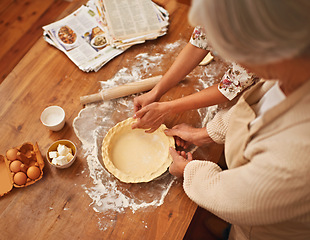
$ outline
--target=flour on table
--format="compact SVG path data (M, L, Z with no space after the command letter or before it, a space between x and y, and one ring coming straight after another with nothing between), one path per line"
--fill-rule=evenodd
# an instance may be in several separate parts
M179 40L173 43L166 44L164 47L164 52L168 52L168 53L174 50L179 47L179 46L183 44L182 40Z
M130 209L133 213L139 210L144 210L162 205L171 187L175 183L175 178L168 173L149 183L133 184L128 189L128 184L120 182L103 167L101 149L102 141L107 132L111 128L117 123L129 117L133 117L133 96L95 103L89 104L82 109L74 120L73 124L74 130L82 145L82 151L87 162L88 169L83 169L80 174L81 175L90 177L92 181L81 186L92 200L90 205L96 213L104 213L98 217L100 230L105 230L110 226L115 225L115 215L122 212L126 209ZM185 45L186 41L178 41L162 47L156 47L156 53L152 54L146 53L140 53L132 60L128 61L128 65L119 70L112 79L100 82L102 90L152 76L163 74L167 71L169 66L162 66L162 61L166 58L176 57L175 52L179 52ZM198 78L198 83L204 87L212 85L213 69L203 71L200 75L195 71L188 76ZM210 117L207 110L200 112L203 122L207 122ZM207 82L203 81L205 77L212 80ZM147 223L143 222L143 224L147 229ZM140 191L146 189L148 191Z

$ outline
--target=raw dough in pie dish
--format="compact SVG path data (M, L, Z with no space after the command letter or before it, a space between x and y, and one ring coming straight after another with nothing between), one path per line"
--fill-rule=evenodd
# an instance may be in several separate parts
M169 152L169 148L175 146L174 138L166 136L164 132L166 126L162 124L154 133L145 133L145 129L132 129L131 126L136 120L130 117L111 128L108 132L103 141L102 150L103 162L107 170L122 182L131 183L148 182L160 176L165 172L172 162L172 158Z

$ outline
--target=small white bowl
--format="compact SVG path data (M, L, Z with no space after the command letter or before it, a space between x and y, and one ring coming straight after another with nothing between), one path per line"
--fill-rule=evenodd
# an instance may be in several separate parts
M106 39L104 35L98 35L94 37L91 41L91 45L95 48L102 48L107 45L107 43ZM103 43L99 45L95 45L95 41L99 38L104 38L104 43Z
M70 167L74 162L76 160L77 150L76 145L72 142L69 140L68 140L62 139L64 140L59 140L52 143L49 147L46 154L46 158L49 164L57 168L63 169L66 168ZM72 153L73 157L69 162L63 165L57 165L52 163L52 159L49 156L49 152L53 151L57 151L57 148L59 144L65 145L67 147L72 149Z
M57 106L52 106L45 108L45 109L42 113L40 119L43 125L47 127L52 131L58 131L62 129L64 127L65 123L65 112L61 107Z
M77 35L75 31L70 27L70 30L71 28L73 34L75 34L75 38L73 42L71 43L67 43L62 40L59 36L60 31L64 28L68 28L68 26L63 26L61 27L57 30L56 35L55 33L57 39L60 43L61 44L66 47L73 47L77 42Z

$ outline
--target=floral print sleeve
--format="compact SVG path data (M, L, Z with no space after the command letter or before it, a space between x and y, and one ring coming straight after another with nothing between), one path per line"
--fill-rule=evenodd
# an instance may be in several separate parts
M210 50L208 46L207 40L206 38L206 34L204 28L197 26L194 30L191 37L190 42L193 45L199 48L207 50Z
M235 63L232 63L232 67L229 68L224 75L221 80L218 86L219 91L228 99L231 100L235 98L236 96L246 88L250 86L258 81L258 78L252 74L247 72L245 69Z
M243 68L235 63L232 63L232 65L226 72L222 78L218 86L219 91L229 100L233 99L241 92L246 88L250 86L255 83L259 79L253 75L254 74L249 73ZM197 25L194 30L190 39L190 43L195 46L202 49L211 51L215 55L216 55L208 45L205 29Z

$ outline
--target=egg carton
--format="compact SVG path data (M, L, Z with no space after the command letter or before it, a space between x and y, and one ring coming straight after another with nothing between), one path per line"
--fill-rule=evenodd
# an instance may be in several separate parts
M28 141L20 146L8 150L5 156L0 155L0 176L1 180L0 189L0 197L11 191L13 187L20 188L28 186L35 183L43 177L44 161L41 154L37 143L33 144ZM17 184L17 173L23 177L23 179L26 174L26 179L24 182ZM20 161L21 163L19 166L12 171L13 165L10 164L15 161Z

